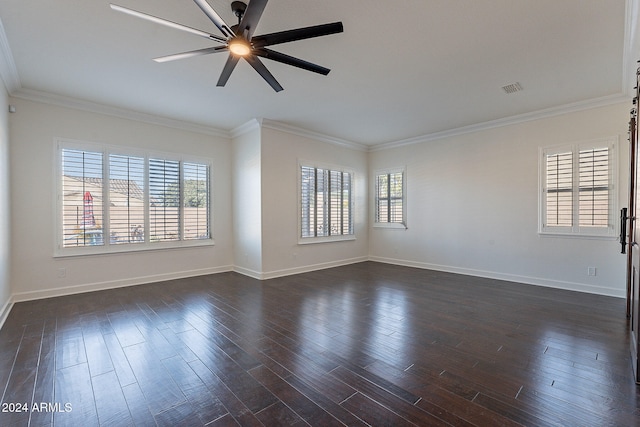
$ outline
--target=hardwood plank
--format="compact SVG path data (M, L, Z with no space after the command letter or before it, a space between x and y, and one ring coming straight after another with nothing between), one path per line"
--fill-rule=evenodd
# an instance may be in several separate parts
M180 357L178 356L161 361L186 398L195 414L204 425L223 416L228 412L224 406L216 396L211 394L203 382L187 363ZM182 411L186 414L186 406Z
M308 426L303 419L282 402L276 402L256 414L256 417L266 426Z
M169 342L161 331L153 323L143 316L131 316L132 322L136 325L138 330L144 339L144 342L148 343L153 349L157 359L161 360L173 357L177 355L176 349Z
M447 421L455 425L460 425L450 416L453 415L461 419L465 422L475 426L492 426L515 427L523 425L504 416L490 410L435 385L425 385L420 395L424 396L415 405L429 412L437 408L446 412L441 417Z
M59 324L56 333L57 340L56 343L56 369L61 369L88 362L87 360L84 341L81 328L78 326L66 327Z
M122 387L122 391L125 398L126 403L135 426L146 427L154 427L157 425L155 419L151 413L141 389L137 383L131 383Z
M216 396L223 404L235 421L239 424L245 426L262 426L262 424L254 414L239 397L235 395L223 381L199 360L189 364L209 390L211 394Z
M159 427L192 426L204 425L189 402L184 402L176 406L171 407L160 413L155 416L156 422Z
M408 426L416 426L416 424L412 423L366 396L357 393L344 401L341 405L370 425L395 427ZM434 422L432 425L449 425L442 423Z
M98 419L100 426L112 426L116 427L120 426L133 425L133 421L126 403L120 384L114 370L98 375L91 377Z
M89 322L84 322L82 329L84 348L91 375L96 376L112 371L114 367L98 321L96 317Z
M343 367L337 367L331 374L339 378L343 381L351 385L361 394L375 401L388 408L392 408L394 412L405 419L418 425L443 425L450 424L460 426L469 426L472 425L456 415L448 412L434 405L429 405L415 406L421 399L418 398L415 402L410 403L400 397L347 369Z
M231 358L210 340L211 336L205 337L197 331L193 330L179 334L181 338L198 357L203 364L214 373L234 394L238 396L247 407L254 413L259 411L274 403L277 399L254 379Z
M560 425L559 419L555 417L555 414L536 410L536 408L525 406L515 400L515 399L508 402L479 392L473 400L473 402L479 405L503 416L522 425L529 426Z
M144 338L127 312L118 312L116 313L110 313L108 317L115 334L122 348L146 342Z
M229 414L227 414L213 421L206 426L208 427L237 427L241 425Z
M307 423L311 425L326 426L342 426L343 424L288 383L264 366L258 366L249 372L255 378L277 397L279 400ZM260 420L260 415L257 415Z
M113 365L115 371L118 377L120 383L122 387L138 382L133 372L125 354L115 334L107 334L103 336L104 341Z
M45 403L50 403L57 406L53 409L54 415L54 424L57 426L69 426L71 427L80 425L87 426L98 425L98 419L89 370L87 363L82 363L56 370L54 400Z
M30 414L32 395L36 379L37 365L37 357L39 353L40 343L40 339L36 337L23 337L15 359L15 363L9 377L2 400L3 405L0 415L0 425L27 425L29 420Z
M332 393L325 393L323 388L317 389L302 380L296 376L287 378L287 382L302 394L306 396L317 405L347 426L365 426L365 423L350 412L344 409L339 403L347 399L349 396L337 403L327 395Z
M37 370L32 402L36 403L43 402L54 402L55 366L55 322L50 320L45 323L42 333L42 339L39 354L39 360ZM29 421L31 426L48 426L53 424L53 412L37 412L31 411Z
M184 396L169 374L156 356L151 346L146 343L140 343L123 348L128 361L147 402L152 414L156 415L167 408L182 404L186 401Z

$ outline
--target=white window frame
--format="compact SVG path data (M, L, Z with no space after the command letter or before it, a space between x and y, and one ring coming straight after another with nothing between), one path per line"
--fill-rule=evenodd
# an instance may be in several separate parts
M212 160L206 158L181 154L148 151L132 148L84 141L56 138L54 146L55 151L54 182L54 193L55 219L54 257L79 256L99 254L134 252L142 251L190 247L211 246L215 244L213 236L213 191L214 173ZM63 195L62 183L63 179L62 162L62 154L64 149L102 153L102 182L109 182L109 155L117 155L144 158L144 241L137 243L124 243L114 244L110 242L110 218L109 195L108 186L103 186L102 193L104 216L102 220L103 244L94 246L64 247L63 242ZM184 240L183 233L184 222L180 220L180 238L176 240L156 242L150 241L149 208L150 204L149 187L149 159L163 159L188 163L194 163L207 166L209 171L208 182L208 238ZM183 217L182 191L179 205L181 220ZM184 174L182 166L180 172L180 186L184 181Z
M373 196L372 198L373 202L373 211L372 215L374 228L407 229L407 175L405 166L399 168L383 169L375 171L372 179L373 185L372 184ZM398 222L378 221L378 199L379 191L378 186L379 182L378 177L384 175L398 174L398 173L402 174L402 220Z
M618 158L619 143L618 136L610 137L568 144L539 148L539 199L538 232L541 236L553 236L599 238L617 239L618 219L617 211L619 195L618 184L618 171L619 167ZM579 215L579 155L580 151L602 148L609 148L608 163L609 167L608 174L608 225L601 227L580 226ZM568 226L556 226L546 224L547 205L546 168L547 156L572 152L572 193L573 197L572 208L572 224Z
M297 170L298 192L298 228L297 232L298 238L298 244L302 245L306 244L310 244L345 241L351 241L356 239L355 230L355 212L356 176L353 170L345 167L325 164L309 161L299 160ZM302 237L302 219L303 215L302 188L302 167L321 169L329 171L346 173L350 174L351 184L349 206L352 233L326 236L320 236Z

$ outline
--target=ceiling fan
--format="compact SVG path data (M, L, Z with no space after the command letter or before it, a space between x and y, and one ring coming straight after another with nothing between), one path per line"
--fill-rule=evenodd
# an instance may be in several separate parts
M219 43L221 45L155 58L156 62L164 62L215 53L229 51L229 55L216 86L225 86L232 72L241 58L245 59L264 79L277 93L284 89L265 66L259 58L265 58L324 75L329 73L330 69L269 49L268 46L343 32L343 22L337 22L254 36L254 32L265 8L268 0L250 0L248 5L241 1L232 1L231 6L232 10L238 18L238 24L231 26L227 25L206 0L193 0L220 31L222 36L216 35L197 29L114 4L110 5L112 9L139 18L204 37Z

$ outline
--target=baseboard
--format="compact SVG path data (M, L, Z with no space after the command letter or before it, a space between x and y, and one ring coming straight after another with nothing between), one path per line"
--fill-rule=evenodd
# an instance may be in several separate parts
M121 280L100 282L45 290L41 291L34 291L17 293L13 295L13 302L21 302L75 294L103 290L132 286L178 279L205 275L233 271L233 266L222 266L219 267L185 271L154 275L143 276L139 277Z
M261 272L242 267L238 266L233 266L233 271L238 273L258 280L262 280L262 274Z
M276 270L268 272L263 272L261 275L261 279L263 280L287 276L320 270L363 262L368 261L370 258L366 257L357 257L348 259L315 264L297 267L286 269Z
M546 287L601 295L622 298L626 297L624 290L617 291L613 289L587 284L533 277L496 272L450 266L428 263L406 260L382 257L370 256L369 261L405 266L459 274L513 282Z

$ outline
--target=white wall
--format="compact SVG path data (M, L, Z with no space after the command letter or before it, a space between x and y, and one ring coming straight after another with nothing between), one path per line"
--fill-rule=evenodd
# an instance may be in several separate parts
M369 259L624 297L625 260L616 241L538 236L537 231L538 199L538 147L618 135L620 142L620 206L626 205L627 156L626 141L628 105L616 105L399 147L370 152L344 147L301 133L290 132L272 123L264 126L255 120L230 139L16 98L17 114L0 114L0 233L0 304L6 304L12 292L16 301L234 269L254 277L267 278ZM214 246L118 254L54 258L54 141L56 137L204 156L214 160ZM298 162L310 160L321 165L350 168L355 174L355 241L300 245L298 241ZM407 167L408 230L374 229L368 221L373 213L373 189L367 186L377 169ZM597 267L597 276L587 276L587 267ZM7 174L11 163L9 189L1 173ZM58 277L59 268L66 268L66 278ZM8 134L7 115L12 123ZM8 104L6 91L0 94Z
M368 190L367 181L368 175L367 152L349 148L273 128L272 126L262 126L262 223L263 239L262 244L264 277L272 277L361 261L368 259L367 198ZM315 162L312 166L319 166L343 168L354 172L354 214L355 240L309 244L298 244L299 200L298 195L299 161Z
M10 252L10 187L9 182L10 178L9 143L8 95L3 84L0 82L0 325L2 325L10 307L11 288L10 277L10 260L12 255Z
M246 125L241 133L233 138L232 161L233 178L232 182L233 194L233 223L234 261L236 270L253 277L259 278L262 272L262 221L261 206L262 202L261 185L261 150L260 127L258 121L252 121Z
M231 223L231 151L229 139L57 106L15 98L17 113L11 115L11 206L12 224L11 255L12 289L16 300L30 299L68 293L135 284L159 280L231 270L233 264ZM214 201L213 224L214 246L75 257L53 258L55 231L54 215L55 143L56 137L206 157L213 160ZM58 273L61 268L66 269L66 277L61 278Z
M625 206L628 175L627 125L629 105L615 105L430 141L422 143L372 152L370 156L371 177L377 169L407 166L407 230L383 229L370 227L370 256L375 260L583 291L623 297L625 293L625 256L621 255L618 241L538 236L537 232L538 216L538 147L575 142L618 135L620 143L619 206ZM587 267L597 267L596 277L587 276ZM373 195L370 191L371 199L370 208L373 212Z

